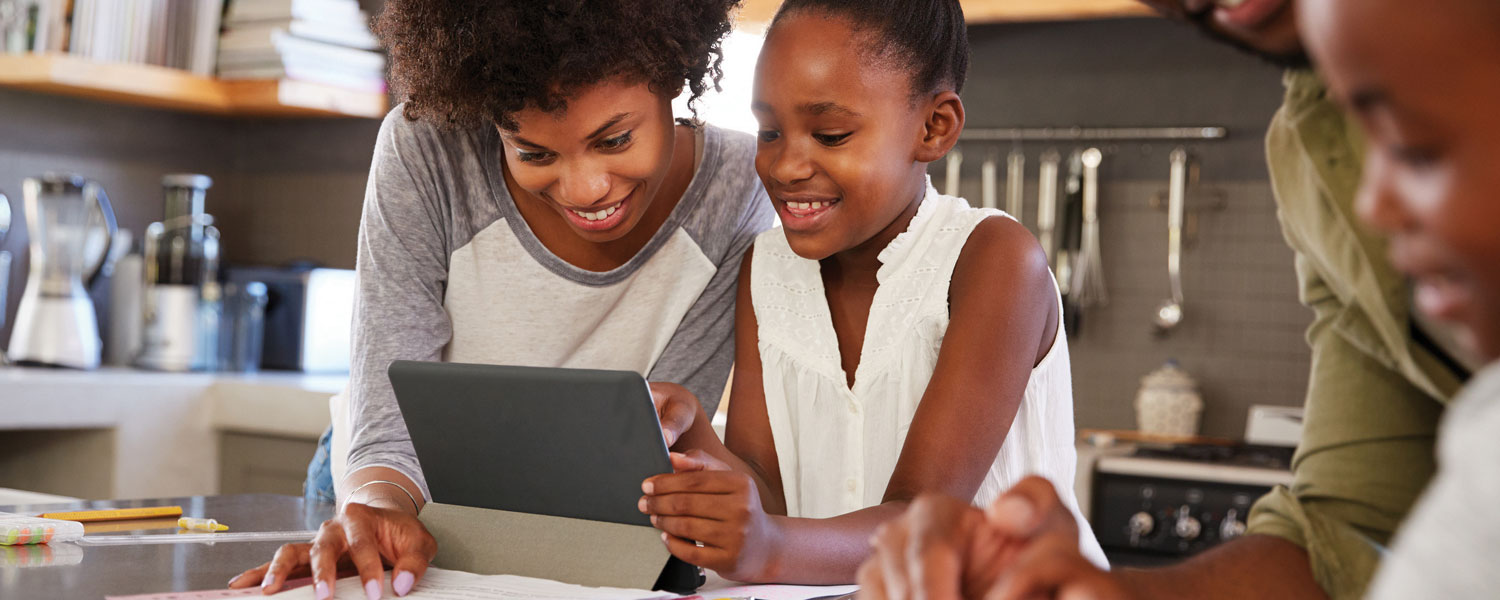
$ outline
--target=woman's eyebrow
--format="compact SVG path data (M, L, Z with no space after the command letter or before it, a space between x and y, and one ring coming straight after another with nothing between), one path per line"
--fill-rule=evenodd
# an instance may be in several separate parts
M633 116L633 113L619 113L611 118L583 139L587 140L591 140L603 134L623 121Z

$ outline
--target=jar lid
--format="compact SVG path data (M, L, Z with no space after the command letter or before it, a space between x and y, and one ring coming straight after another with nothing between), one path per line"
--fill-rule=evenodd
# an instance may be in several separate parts
M1169 360L1161 367L1145 375L1141 380L1143 388L1163 388L1196 389L1196 381L1173 360Z

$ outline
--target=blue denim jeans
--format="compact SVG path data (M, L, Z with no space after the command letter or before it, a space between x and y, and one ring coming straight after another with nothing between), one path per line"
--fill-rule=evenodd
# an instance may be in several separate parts
M309 502L317 502L336 503L336 498L332 478L330 455L331 447L332 427L330 426L319 439L317 449L307 468L307 477L304 483L304 498Z

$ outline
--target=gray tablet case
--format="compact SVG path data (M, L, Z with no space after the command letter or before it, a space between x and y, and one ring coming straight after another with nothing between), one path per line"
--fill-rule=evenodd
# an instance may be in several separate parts
M643 479L672 470L647 383L633 372L396 361L388 372L433 501L425 506L420 517L440 544L434 566L488 574L511 574L552 579L582 585L652 589L670 556L648 518L637 509Z

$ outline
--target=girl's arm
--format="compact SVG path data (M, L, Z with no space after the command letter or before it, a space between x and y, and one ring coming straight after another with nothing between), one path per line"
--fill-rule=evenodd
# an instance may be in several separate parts
M751 265L754 248L752 244L741 261L735 309L735 359L725 440L721 442L712 428L710 419L697 401L689 404L700 407L691 427L682 434L672 449L683 453L702 452L722 466L752 476L761 504L767 512L784 515L786 511L778 463L765 406L761 362L758 347L757 323L751 299Z
M786 518L755 501L771 497L781 500L781 484L761 385L759 356L749 298L749 260L742 269L739 315L750 317L737 325L737 359L728 435L729 448L749 465L754 476L734 472L710 471L652 478L645 506L667 535L668 546L679 558L717 570L730 579L815 584L853 583L858 566L869 554L868 541L879 525L901 514L916 494L931 492L972 499L1004 442L1034 366L1048 353L1060 325L1054 285L1043 253L1028 231L1012 220L996 217L981 223L971 235L957 263L950 289L951 319L933 376L915 415L882 504L829 519Z

